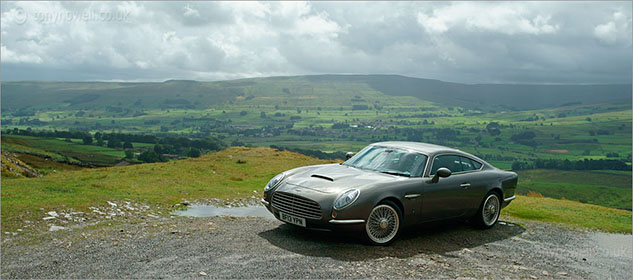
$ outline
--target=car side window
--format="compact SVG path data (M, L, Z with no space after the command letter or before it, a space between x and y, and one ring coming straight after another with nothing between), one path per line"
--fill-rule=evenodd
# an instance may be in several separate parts
M440 156L436 156L434 160L433 159L433 163L430 175L435 175L438 169L444 167L444 168L448 168L452 172L454 173L463 171L461 161L459 156L451 155L442 155Z
M475 169L476 170L480 169L482 166L482 164L474 160L471 160L472 163Z
M464 171L469 171L476 170L476 168L474 166L473 162L469 159L465 157L460 157L461 164L463 172Z

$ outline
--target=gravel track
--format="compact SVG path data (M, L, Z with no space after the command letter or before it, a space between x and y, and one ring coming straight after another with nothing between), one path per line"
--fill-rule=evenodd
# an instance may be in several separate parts
M462 222L451 222L410 229L402 234L399 240L387 248L363 245L360 237L333 233L303 230L269 219L257 218L212 217L206 218L173 217L138 221L52 232L43 232L9 238L4 237L2 243L1 278L376 278L560 278L631 279L632 245L630 235L615 235L576 231L536 222L502 223L489 230L477 230Z

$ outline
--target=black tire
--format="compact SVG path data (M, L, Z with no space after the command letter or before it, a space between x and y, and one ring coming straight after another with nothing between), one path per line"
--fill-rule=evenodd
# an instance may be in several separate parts
M367 242L372 245L385 246L390 244L397 239L402 227L402 210L394 203L390 201L382 201L372 209L368 217L363 231Z
M477 213L473 219L474 225L478 228L483 229L487 229L491 228L498 222L502 203L499 194L493 191L492 191L485 195Z

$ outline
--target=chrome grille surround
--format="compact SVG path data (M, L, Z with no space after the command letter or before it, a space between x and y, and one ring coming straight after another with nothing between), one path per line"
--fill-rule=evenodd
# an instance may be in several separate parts
M320 205L315 201L304 197L289 193L283 192L275 192L272 197L272 207L278 210L298 217L310 219L320 220L322 216L321 209Z

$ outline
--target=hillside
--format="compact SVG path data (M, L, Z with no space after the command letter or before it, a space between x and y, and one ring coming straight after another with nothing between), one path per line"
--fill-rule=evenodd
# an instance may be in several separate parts
M22 177L41 177L42 175L37 171L33 168L19 159L15 155L8 152L2 151L1 154L1 175L3 178Z
M164 210L155 210L166 215L173 205L184 200L193 201L197 200L246 198L255 200L259 199L263 187L269 179L280 172L296 167L329 162L290 152L261 147L254 148L232 147L225 150L203 156L199 158L162 163L91 169L75 171L63 171L40 178L12 179L3 179L1 192L2 222L3 230L10 231L23 225L24 220L39 221L50 211L80 211L94 214L94 207L103 207L112 202L121 201L139 203ZM573 227L583 227L616 232L631 232L631 212L575 202L541 198L527 198L520 195L504 213L523 219L561 223Z
M532 85L510 84L463 84L393 75L319 75L307 76L257 78L214 82L205 82L172 80L161 83L69 82L3 82L1 86L2 92L2 110L6 112L65 109L102 109L139 111L163 108L176 108L203 109L226 104L287 105L294 107L313 106L316 100L320 106L331 106L372 105L384 100L386 96L414 97L421 101L429 101L444 106L461 106L500 110L525 110L550 108L568 104L592 104L619 101L631 103L631 84L589 85Z

